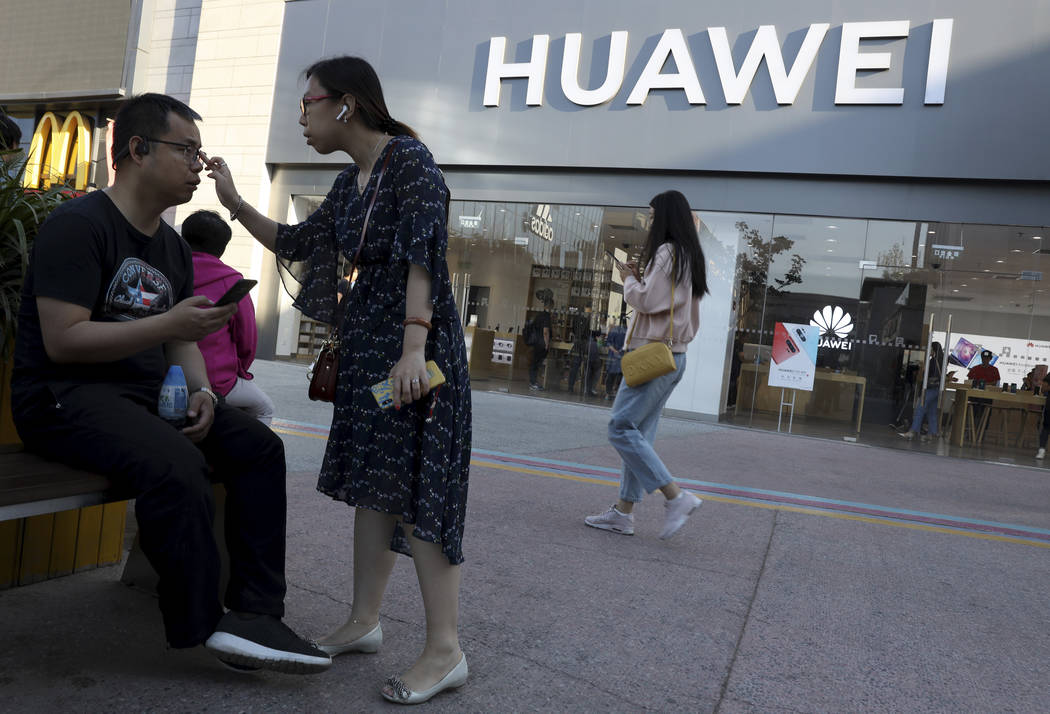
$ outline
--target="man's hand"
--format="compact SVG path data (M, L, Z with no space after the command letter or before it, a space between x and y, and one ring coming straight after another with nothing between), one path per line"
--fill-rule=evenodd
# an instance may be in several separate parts
M192 442L198 443L206 437L214 420L214 409L211 397L203 392L198 391L190 394L187 413L187 418L190 424L181 430Z
M169 322L174 339L190 342L195 342L223 327L237 310L236 304L219 307L213 307L212 301L204 296L195 296L177 303L164 316Z

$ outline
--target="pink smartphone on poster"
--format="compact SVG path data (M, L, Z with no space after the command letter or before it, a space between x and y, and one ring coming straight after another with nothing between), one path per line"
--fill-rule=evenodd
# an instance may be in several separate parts
M798 354L801 350L789 334L782 323L777 323L774 333L773 345L771 352L771 359L778 364Z

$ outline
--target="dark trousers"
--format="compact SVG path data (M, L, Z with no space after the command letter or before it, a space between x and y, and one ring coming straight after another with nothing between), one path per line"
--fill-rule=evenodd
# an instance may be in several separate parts
M202 643L211 635L223 611L218 599L220 560L212 529L214 508L208 465L226 488L226 538L231 570L224 603L231 610L283 616L286 507L284 448L278 435L240 410L219 405L208 437L198 445L155 415L156 399L148 390L129 389L116 385L84 385L61 389L15 414L18 431L29 450L77 468L107 475L134 499L141 548L159 576L158 595L168 642L174 647L191 647Z
M1044 409L1042 419L1042 425L1039 437L1039 448L1044 449L1046 448L1050 434L1050 409ZM1050 406L1050 398L1048 398L1047 406Z
M585 368L584 391L589 393L594 391L596 383L601 371L601 359L588 361ZM584 364L582 356L573 356L568 379L568 391L573 392L579 373L580 369Z
M529 378L530 384L538 384L538 372L547 355L548 350L541 341L540 343L532 346L532 357L529 366Z

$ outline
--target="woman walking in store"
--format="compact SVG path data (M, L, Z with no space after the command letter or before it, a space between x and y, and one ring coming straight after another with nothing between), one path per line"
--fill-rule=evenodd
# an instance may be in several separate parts
M393 703L418 703L467 681L467 664L458 642L458 602L471 437L471 403L464 338L446 265L448 190L429 150L408 126L390 117L376 72L365 60L351 56L319 61L306 70L307 88L299 104L305 141L319 153L348 152L354 163L340 174L319 209L298 225L279 225L243 202L221 157L207 161L220 201L262 244L277 254L279 265L299 283L295 306L313 319L337 325L341 351L333 421L318 484L319 491L355 507L352 608L346 623L317 643L330 654L377 651L381 643L380 606L398 552L413 555L427 622L423 653L409 669L385 682L381 694ZM356 282L337 309L338 255L354 255L364 235ZM369 387L392 377L394 408L381 410ZM427 360L435 360L448 381L428 395Z
M920 432L924 418L928 424L928 434L922 436L921 440L925 442L938 437L938 431L939 413L938 404L940 393L943 350L939 342L932 342L925 391L922 402L915 409L912 423L909 431L898 433L901 437L911 440Z
M585 518L585 525L625 535L634 534L634 505L659 488L665 498L665 518L660 538L667 539L679 531L693 511L701 505L701 499L680 489L653 447L658 420L670 395L683 376L688 345L698 332L701 298L708 293L705 260L699 240L697 222L684 195L677 191L668 191L655 196L650 203L650 228L642 256L645 272L640 276L636 263L629 263L620 267L625 302L634 309L624 351L652 342L666 342L671 332L671 347L676 367L675 371L635 387L622 383L616 396L608 429L609 440L624 461L619 501L603 513ZM673 326L671 316L673 294Z

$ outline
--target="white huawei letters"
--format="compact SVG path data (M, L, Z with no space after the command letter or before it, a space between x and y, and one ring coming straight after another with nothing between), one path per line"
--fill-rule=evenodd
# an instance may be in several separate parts
M839 57L835 100L835 104L903 104L904 88L856 88L855 83L857 70L885 70L890 68L891 54L888 52L874 53L860 53L860 43L861 39L878 38L896 38L907 37L910 23L906 21L883 22L847 23L843 25Z
M702 104L706 103L683 33L680 29L667 29L663 34L627 100L627 105L642 105L652 89L683 89L690 104ZM671 74L661 74L661 70L668 58L672 58L679 72Z
M827 22L811 25L790 71L786 71L775 27L771 25L760 26L738 74L735 69L728 38L725 28L715 27L708 30L714 56L727 104L742 104L761 62L765 59L777 102L782 105L789 105L793 103L817 55L820 46L830 26Z
M792 105L814 63L830 27L828 23L811 24L789 71L785 64L775 26L759 26L740 68L736 68L725 27L708 27L707 32L725 100L730 105L742 104L764 59L778 105ZM890 69L890 52L861 52L861 41L876 38L908 38L911 21L843 23L840 41L835 104L903 104L905 91L902 87L864 88L856 86L857 71ZM706 100L682 29L665 29L626 99L626 105L642 105L652 89L681 89L690 105L704 105ZM603 82L595 89L581 88L578 77L583 37L581 33L566 34L561 76L561 91L568 100L580 106L596 106L612 100L623 87L627 58L628 31L611 32L608 64ZM507 37L491 37L483 101L485 106L499 107L502 79L527 79L526 105L542 106L550 35L533 35L530 61L517 63L505 62ZM944 104L953 19L937 19L933 22L928 60L924 104ZM676 70L666 73L661 70L672 59Z
M532 41L532 54L529 62L517 63L505 63L503 59L505 55L506 37L491 37L488 67L484 97L485 106L499 106L501 80L508 78L524 78L528 79L526 103L531 106L541 105L546 71L547 52L549 43L549 35L534 35Z
M618 31L611 34L608 68L605 80L599 88L592 90L585 90L578 84L578 72L582 43L582 33L570 33L566 35L564 56L561 81L562 90L568 100L582 106L595 106L611 100L619 90L623 83L626 65L628 32ZM486 91L486 105L488 95Z

